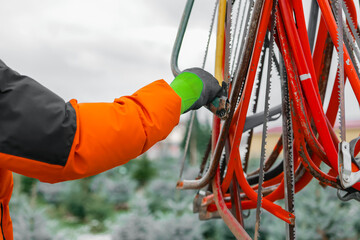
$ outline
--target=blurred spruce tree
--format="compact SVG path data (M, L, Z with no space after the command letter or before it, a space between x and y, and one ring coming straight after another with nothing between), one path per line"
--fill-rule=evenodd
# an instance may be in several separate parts
M144 155L139 158L133 160L128 163L130 166L130 174L133 179L137 182L139 188L144 186L157 175L157 170L152 163L147 157L148 156Z

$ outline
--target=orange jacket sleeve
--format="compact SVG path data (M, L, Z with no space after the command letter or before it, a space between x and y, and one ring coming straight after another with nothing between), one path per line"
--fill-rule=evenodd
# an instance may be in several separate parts
M143 153L157 142L165 138L178 123L180 115L181 99L164 80L160 80L149 84L132 95L119 98L112 103L84 103L78 104L76 100L65 103L61 98L29 77L21 75L9 68L0 59L0 184L0 213L1 217L0 232L0 238L12 239L12 226L9 211L9 202L13 186L12 171L47 182L52 183L85 177L99 173L125 163Z
M13 239L12 222L10 217L9 208L9 202L10 200L13 187L13 180L11 171L9 171L5 169L0 168L0 181L1 185L0 192L0 214L1 218L0 225L0 239L9 239L9 240Z
M89 103L77 104L75 100L72 103L78 115L78 130L75 136L74 144L67 163L64 169L64 176L72 178L77 178L96 174L125 163L143 153L156 143L161 140L165 139L172 130L178 124L180 113L181 99L170 87L165 81L161 80L153 83L141 89L131 96L127 96L115 99L114 103Z
M143 153L157 142L164 139L178 123L180 115L181 99L164 80L158 80L144 87L132 95L119 98L112 103L79 103L75 100L71 100L70 103L76 114L76 125L73 133L59 139L52 137L54 144L59 141L71 142L69 152L60 153L65 155L66 162L58 164L56 160L47 161L45 156L45 160L38 161L37 159L0 152L0 163L3 168L46 182L52 183L86 177L102 172L125 163ZM65 129L70 128L66 116L63 121L57 125L65 126ZM44 130L44 132L50 132L54 126ZM71 111L65 111L63 115L71 114ZM33 128L40 126L36 121ZM31 134L28 141L31 142Z

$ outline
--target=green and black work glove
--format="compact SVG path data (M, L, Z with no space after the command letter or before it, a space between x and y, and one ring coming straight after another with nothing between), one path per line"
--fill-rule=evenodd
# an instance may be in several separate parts
M226 97L226 87L224 82L222 87L220 86L218 81L211 74L204 70L200 68L191 68L185 70L176 77L170 85L176 93L180 96L182 101L181 106L181 113L184 113L190 110L194 110L198 109L203 106L207 106L210 110L223 119L225 117L228 103Z

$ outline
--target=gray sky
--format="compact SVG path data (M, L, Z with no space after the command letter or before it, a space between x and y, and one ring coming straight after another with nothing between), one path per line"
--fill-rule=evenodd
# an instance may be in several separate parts
M139 88L155 80L163 78L170 83L173 78L170 68L170 59L172 47L186 0L153 0L149 1L143 0L134 1L116 0L13 0L3 2L0 11L0 19L2 23L0 27L0 58L12 68L23 74L32 77L67 100L75 98L81 102L88 101L110 101L119 96L131 94ZM206 0L198 0L194 6L194 13L189 24L191 28L184 43L184 49L180 58L180 68L196 66L200 66L207 34L213 2Z

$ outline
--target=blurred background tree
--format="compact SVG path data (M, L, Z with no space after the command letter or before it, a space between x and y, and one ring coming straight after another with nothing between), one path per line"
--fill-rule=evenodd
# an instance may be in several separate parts
M179 191L175 188L179 172L179 159L167 157L156 159L150 159L146 154L126 164L98 175L80 180L54 184L47 184L15 174L15 187L10 207L14 226L14 240L35 239L46 240L81 239L84 235L86 240L93 234L104 234L98 239L110 240L175 239L198 240L231 240L235 239L221 219L215 219L207 221L199 221L197 215L192 213L192 204L196 191ZM312 181L309 186L295 196L296 206L297 239L336 239L351 240L360 239L360 208L357 201L342 202L336 198L336 191L330 188L322 188L317 181ZM285 223L263 210L261 229L261 239L285 239ZM183 177L189 179L196 177L199 170L198 166L186 165ZM253 236L255 219L255 213L253 209L245 222L248 233Z
M211 127L208 121L199 122L198 114L197 112L193 112L194 116L194 120L190 139L189 151L187 153L187 158L189 159L190 165L191 165L195 166L206 150L211 134ZM186 142L186 138L184 138L181 144L181 149L184 150ZM187 136L189 133L189 129L190 125L189 124L186 126L186 130L184 136Z

